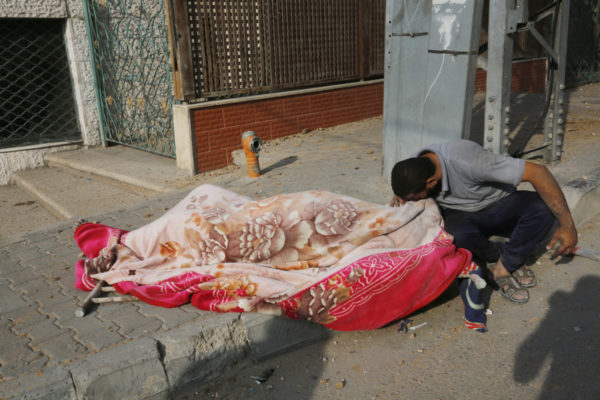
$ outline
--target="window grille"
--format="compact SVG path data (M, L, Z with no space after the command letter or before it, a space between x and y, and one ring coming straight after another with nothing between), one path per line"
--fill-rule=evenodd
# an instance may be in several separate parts
M48 19L0 19L0 148L4 149L32 145L75 140L81 139L78 123L72 85L64 40L64 20Z

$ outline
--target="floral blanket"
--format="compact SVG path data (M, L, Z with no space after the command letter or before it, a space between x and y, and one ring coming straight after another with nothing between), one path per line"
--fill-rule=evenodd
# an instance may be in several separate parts
M374 329L408 314L432 301L444 291L461 271L473 270L470 253L453 245L451 236L442 229L438 208L432 200L409 203L401 207L388 207L329 192L315 191L279 195L256 201L213 185L201 185L160 218L136 230L129 232L103 225L86 223L76 228L75 239L87 258L76 264L77 288L90 291L98 280L106 281L122 293L128 293L156 306L173 307L190 302L199 309L221 312L255 311L313 321L337 330Z

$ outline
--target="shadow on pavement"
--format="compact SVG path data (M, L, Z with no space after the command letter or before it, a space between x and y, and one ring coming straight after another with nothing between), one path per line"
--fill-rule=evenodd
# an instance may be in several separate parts
M298 157L296 156L289 156L274 163L267 167L263 169L261 169L261 173L264 174L268 173L273 170L279 168L289 165L297 161Z
M587 399L600 398L600 378L597 373L600 369L600 278L596 276L584 276L577 283L572 292L559 291L553 294L549 303L550 309L536 331L519 345L515 359L514 380L520 383L527 383L544 373L546 377L539 399Z

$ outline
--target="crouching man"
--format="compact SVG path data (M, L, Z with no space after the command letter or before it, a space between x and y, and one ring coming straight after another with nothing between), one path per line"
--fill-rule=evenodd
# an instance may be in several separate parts
M457 246L470 250L476 259L495 264L491 271L502 295L514 303L526 303L529 298L528 288L535 286L536 280L533 271L523 263L532 253L537 244L543 240L557 220L558 226L548 244L547 249L556 248L552 256L567 255L574 253L577 242L577 231L563 193L555 179L545 166L518 159L491 153L475 143L467 140L459 140L447 143L431 145L419 152L417 156L399 162L393 167L391 179L394 196L391 205L395 206L411 201L433 197L441 208L446 231L453 235ZM531 182L536 192L515 190L522 181ZM492 235L508 236L509 240L505 243L496 243L489 240Z

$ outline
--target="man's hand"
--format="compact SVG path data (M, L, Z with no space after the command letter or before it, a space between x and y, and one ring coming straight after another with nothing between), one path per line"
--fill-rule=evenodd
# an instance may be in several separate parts
M577 243L577 232L574 226L572 225L567 227L559 226L547 246L548 250L556 248L554 252L551 257L554 258L558 256L565 256L573 254L575 250Z
M393 207L398 207L405 204L405 202L399 197L395 195L394 195L389 205Z
M577 243L577 233L574 222L563 193L555 179L545 166L527 161L525 165L525 170L523 174L523 180L531 183L548 207L557 218L559 225L547 247L548 250L556 248L556 249L551 257L571 255L575 251L575 247Z

